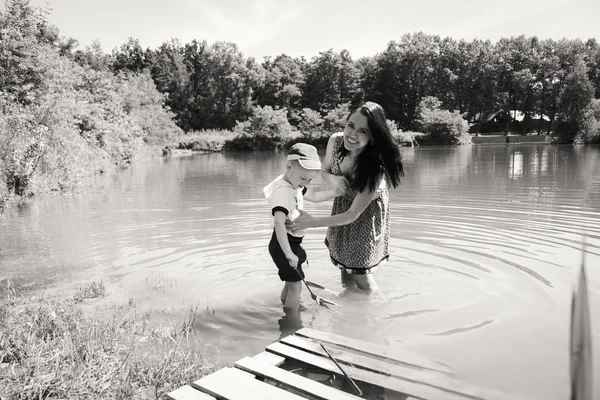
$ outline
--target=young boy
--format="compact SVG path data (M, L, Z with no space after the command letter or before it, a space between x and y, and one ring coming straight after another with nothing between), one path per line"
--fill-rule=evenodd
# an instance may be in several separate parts
M300 297L304 275L302 267L308 258L301 244L305 232L301 231L294 232L287 230L285 225L286 217L292 221L300 215L299 210L303 210L303 199L313 202L320 202L334 198L337 194L334 190L316 192L306 187L319 172L321 168L321 163L315 147L304 143L297 143L290 148L288 152L285 173L278 177L263 189L265 195L271 208L274 219L274 231L269 244L269 252L279 271L279 277L285 283L281 293L281 300L285 308L292 310L298 310L300 305Z

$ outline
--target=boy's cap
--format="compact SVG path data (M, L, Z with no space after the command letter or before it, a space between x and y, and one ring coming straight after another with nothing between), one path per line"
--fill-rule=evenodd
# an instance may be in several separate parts
M317 150L314 146L304 143L297 143L291 146L288 152L287 160L297 160L303 168L310 170L321 170L321 164L320 159L318 155Z

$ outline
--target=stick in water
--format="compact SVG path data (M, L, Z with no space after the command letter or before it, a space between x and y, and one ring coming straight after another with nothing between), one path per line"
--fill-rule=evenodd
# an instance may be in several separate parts
M340 293L336 292L321 285L307 280L306 283L310 286L316 287L317 288L331 293L337 296L340 296Z
M353 387L356 391L359 396L362 396L363 394L361 390L356 384L353 379L349 377L349 376L337 361L331 355L322 343L320 343L321 348L323 349L328 356L335 364L340 370Z

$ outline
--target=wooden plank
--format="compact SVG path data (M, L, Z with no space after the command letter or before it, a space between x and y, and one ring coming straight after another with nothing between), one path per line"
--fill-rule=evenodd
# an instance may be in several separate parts
M370 371L350 366L345 366L344 369L349 376L356 381L367 383L378 386L417 398L431 400L485 400L483 399L460 395L435 387L428 386L421 383L409 381L393 377L389 377ZM293 359L330 372L340 375L340 379L344 379L343 375L334 363L330 360L298 349L279 342L275 342L268 346L267 350L288 359Z
M350 353L333 346L329 346L328 350L331 354L339 363L351 365L374 372L442 389L446 391L473 398L482 398L490 400L503 400L509 397L514 398L516 396L511 396L489 389L481 387L464 382L442 373L435 371L416 369L401 365L395 365L382 360L361 356L354 353ZM319 344L305 340L305 339L298 336L288 336L281 339L280 342L307 352L324 357L328 357Z
M271 365L276 367L279 366L285 362L285 358L281 357L269 352L264 351L252 357L252 358L264 364L266 364Z
M406 364L425 369L451 374L454 373L449 366L412 352L396 349L381 345L375 344L330 333L318 331L310 328L303 328L296 332L296 335L301 336L323 342L335 344L343 347L347 347L360 352L394 361L401 364Z
M195 389L192 387L186 385L167 394L167 399L172 400L215 400L215 398L207 394Z
M283 369L259 362L253 358L246 357L236 362L234 366L245 371L252 373L261 378L268 379L299 391L301 393L308 394L322 400L361 400L362 398L339 390L312 380L287 371Z
M229 368L223 368L192 383L192 386L211 395L220 399L235 400L304 400L300 396L293 394L269 384L260 381L256 379L251 375L239 369Z

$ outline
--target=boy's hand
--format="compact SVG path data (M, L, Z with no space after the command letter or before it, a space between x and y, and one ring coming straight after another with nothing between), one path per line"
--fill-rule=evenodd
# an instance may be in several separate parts
M298 264L299 260L297 256L295 254L291 253L289 254L287 254L286 257L287 258L290 265L293 269L297 269Z

